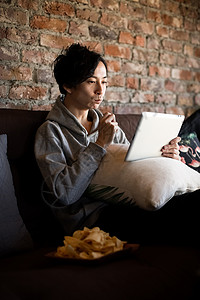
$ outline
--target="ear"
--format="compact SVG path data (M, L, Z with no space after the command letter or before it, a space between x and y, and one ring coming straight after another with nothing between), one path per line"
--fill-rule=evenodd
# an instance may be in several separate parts
M63 86L64 90L66 90L68 94L71 94L72 90L72 89L68 87L64 84Z

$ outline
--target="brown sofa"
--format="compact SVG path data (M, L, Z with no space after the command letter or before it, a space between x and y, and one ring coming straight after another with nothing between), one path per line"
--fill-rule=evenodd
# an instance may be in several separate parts
M47 112L43 111L30 111L6 109L0 109L0 134L7 134L8 140L8 147L7 154L12 174L19 212L34 244L19 251L11 251L0 258L0 299L38 299L58 299L65 297L71 300L75 299L114 299L118 300L141 299L199 299L199 292L200 252L197 233L192 232L190 226L181 226L178 218L183 212L179 205L180 201L187 202L191 197L198 202L200 196L199 191L191 193L182 197L176 197L160 212L149 213L136 208L133 216L136 226L135 234L136 241L140 243L140 247L138 251L130 253L123 257L112 259L99 263L84 263L55 260L44 255L57 248L56 246L62 244L63 234L62 230L49 209L42 201L40 191L42 179L35 160L33 149L35 133L38 127L45 119ZM118 122L130 140L137 125L140 115L117 115ZM174 218L175 212L177 222L175 227L170 226L170 220ZM188 211L188 217L185 223L189 223L194 220ZM153 225L155 235L149 231ZM176 232L170 240L172 230ZM167 226L163 225L167 219Z

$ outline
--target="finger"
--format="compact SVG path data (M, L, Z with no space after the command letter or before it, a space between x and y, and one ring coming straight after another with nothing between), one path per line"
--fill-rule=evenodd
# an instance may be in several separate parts
M175 138L177 139L174 139L168 144L164 146L163 146L161 150L164 150L177 149L179 150L179 146L180 147L178 143L176 142L180 139Z
M104 119L106 123L109 122L116 122L116 118L114 114L109 113L105 115L104 118Z
M165 147L161 150L162 152L168 154L166 153L170 154L174 154L179 155L180 151L179 153L179 146L176 147L172 146L174 147L167 146Z
M173 139L172 139L169 144L173 145L171 144L177 144L181 141L181 137L177 137Z

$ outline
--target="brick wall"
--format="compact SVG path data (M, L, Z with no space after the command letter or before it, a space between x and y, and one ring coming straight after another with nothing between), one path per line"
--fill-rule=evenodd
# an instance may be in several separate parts
M188 115L199 108L200 102L200 0L78 0L50 0L1 0L1 15L0 20L1 34L0 58L0 107L33 110L48 110L54 102L59 92L52 74L52 62L61 50L73 42L80 42L103 54L108 63L109 75L109 84L102 110L108 110L117 113L139 113L143 110L172 113L183 113Z

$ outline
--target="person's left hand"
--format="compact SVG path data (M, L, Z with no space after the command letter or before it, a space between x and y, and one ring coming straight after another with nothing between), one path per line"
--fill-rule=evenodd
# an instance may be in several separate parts
M181 138L179 137L177 137L173 139L168 143L170 144L163 146L162 150L161 148L162 156L172 158L178 160L180 160L181 159L179 155L179 147L178 142L180 142Z

